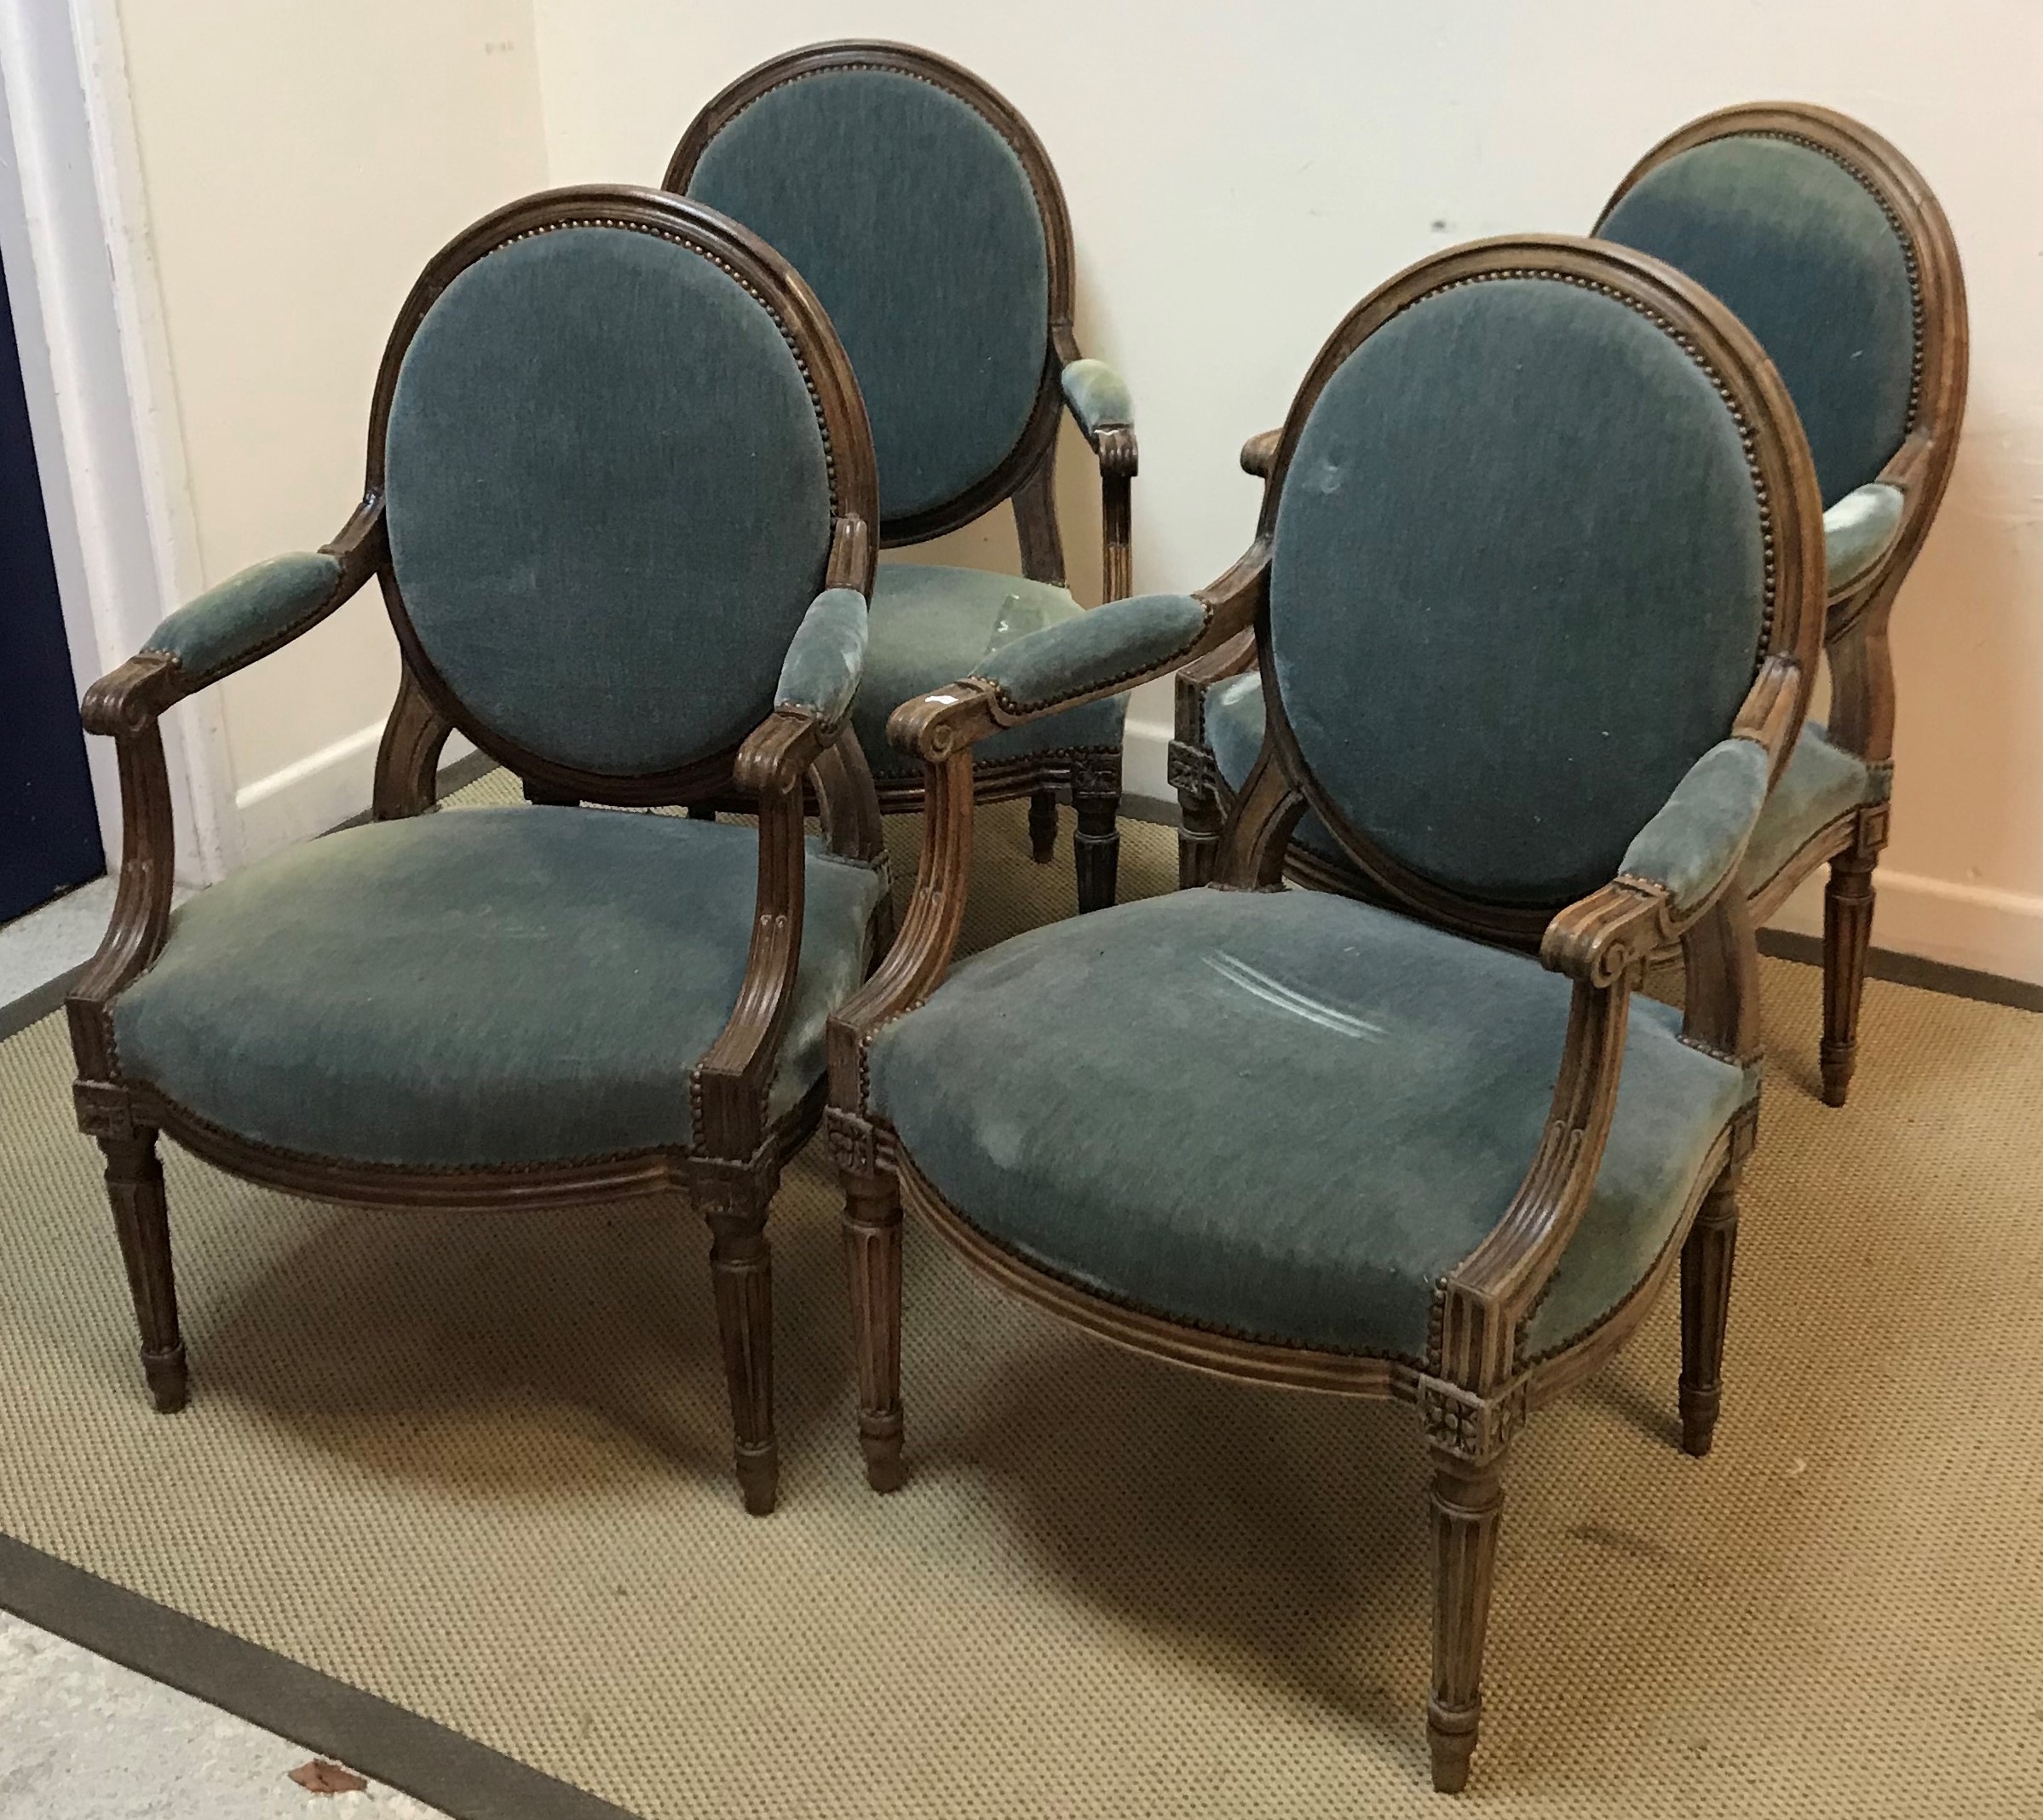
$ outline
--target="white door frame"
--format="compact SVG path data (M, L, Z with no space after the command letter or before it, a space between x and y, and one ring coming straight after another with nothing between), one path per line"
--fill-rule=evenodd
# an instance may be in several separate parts
M199 571L194 523L115 0L0 0L0 241L78 692L135 653L164 614L198 590ZM225 876L240 860L239 820L217 697L204 694L172 711L164 725L181 882L199 885ZM120 850L120 813L112 742L88 739L95 796L111 870Z

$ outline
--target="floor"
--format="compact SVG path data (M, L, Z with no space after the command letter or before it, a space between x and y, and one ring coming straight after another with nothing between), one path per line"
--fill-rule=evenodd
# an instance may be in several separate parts
M0 1820L277 1820L301 1815L388 1817L388 1820L439 1820L437 1811L386 1788L332 1794L309 1794L289 1777L313 1759L308 1750L0 1612Z
M114 880L102 877L0 926L0 1008L28 998L89 959L106 931L114 897Z

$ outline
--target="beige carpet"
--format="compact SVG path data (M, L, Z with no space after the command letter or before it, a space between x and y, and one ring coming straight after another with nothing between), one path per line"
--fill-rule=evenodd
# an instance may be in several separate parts
M195 1402L175 1420L146 1408L128 1301L89 1145L70 1128L66 1045L54 1019L0 1049L0 1530L408 1707L644 1816L1369 1816L1453 1811L1425 1788L1426 1551L1419 1449L1410 1411L1234 1386L1124 1355L1000 1299L912 1230L905 1368L912 1483L884 1501L865 1491L852 1437L833 1191L813 1153L791 1169L775 1214L784 1504L768 1522L745 1519L733 1489L701 1235L675 1207L498 1219L356 1213L291 1201L172 1155L168 1163ZM1689 1461L1672 1444L1677 1334L1670 1303L1603 1377L1534 1425L1514 1454L1473 1811L1503 1815L1987 1816L2043 1813L2043 1023L2031 1016L1874 983L1855 1102L1831 1113L1812 1097L1816 975L1767 965L1776 1063L1746 1208L1718 1451ZM976 936L1069 911L1068 819L1054 867L1029 866L1019 804L981 818ZM1130 826L1122 870L1128 896L1168 887L1170 837Z

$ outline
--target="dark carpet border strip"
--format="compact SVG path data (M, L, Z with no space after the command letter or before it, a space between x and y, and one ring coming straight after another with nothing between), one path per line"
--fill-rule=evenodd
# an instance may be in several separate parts
M2043 1011L2043 986L1897 952L1873 947L1867 959L1870 977L1954 997L2034 1011ZM1822 941L1818 936L1764 929L1757 933L1761 953L1804 964L1821 965Z
M62 1562L5 1535L0 1535L0 1605L26 1621L163 1684L185 1692L462 1820L636 1820L635 1816L423 1717Z

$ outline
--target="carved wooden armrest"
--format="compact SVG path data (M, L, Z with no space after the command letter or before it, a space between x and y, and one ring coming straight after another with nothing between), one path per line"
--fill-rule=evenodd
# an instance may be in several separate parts
M926 999L947 968L967 896L972 826L971 746L998 729L1137 686L1210 651L1252 622L1267 579L1268 547L1260 539L1226 574L1195 596L1114 602L1013 642L999 654L1006 682L985 677L970 677L903 704L889 718L888 737L898 748L920 755L926 766L923 843L918 877L904 924L881 967L830 1021L828 1038L832 1103L845 1107L864 1104L863 1049L874 1030ZM1136 653L1165 628L1144 614L1148 601L1184 600L1198 610L1178 619L1174 648L1142 661ZM1063 685L1035 697L1027 685L1054 675ZM1023 648L1054 634L1063 635L1056 647ZM1085 660L1066 667L1066 655Z
M1252 476L1267 479L1283 432L1280 427L1251 436L1242 446L1239 455L1240 464L1244 472Z
M1545 1133L1519 1189L1499 1224L1446 1282L1442 1315L1442 1374L1470 1390L1488 1391L1501 1384L1513 1369L1516 1328L1553 1276L1585 1209L1603 1161L1620 1080L1631 992L1653 956L1679 939L1690 965L1684 1039L1735 1063L1750 1064L1756 1037L1756 955L1734 857L1713 882L1620 877L1556 914L1542 937L1540 960L1574 982L1569 1021ZM1767 771L1776 774L1798 725L1805 692L1798 663L1776 655L1762 668L1735 723L1735 734L1764 754ZM1719 746L1699 762L1670 798L1671 811L1724 750ZM1755 821L1764 795L1758 791L1747 805Z
M755 915L745 974L730 1017L693 1072L695 1144L699 1151L744 1160L754 1155L765 1136L765 1100L792 1002L799 964L805 888L805 858L802 786L805 775L840 734L808 706L780 706L746 739L733 766L735 786L757 802L758 869Z
M116 740L123 809L123 847L114 908L105 938L68 995L81 1055L86 1075L111 1074L113 1057L101 1008L154 962L167 936L174 884L175 832L159 719L175 702L279 649L332 612L373 573L385 550L381 500L365 497L336 537L291 574L247 571L204 594L158 625L147 648L89 686L80 706L85 730Z
M1134 424L1132 402L1125 382L1106 362L1085 358L1068 321L1052 325L1052 354L1058 367L1058 381L1068 407L1096 456L1102 481L1102 602L1123 599L1131 592L1131 481L1138 469L1138 448Z

